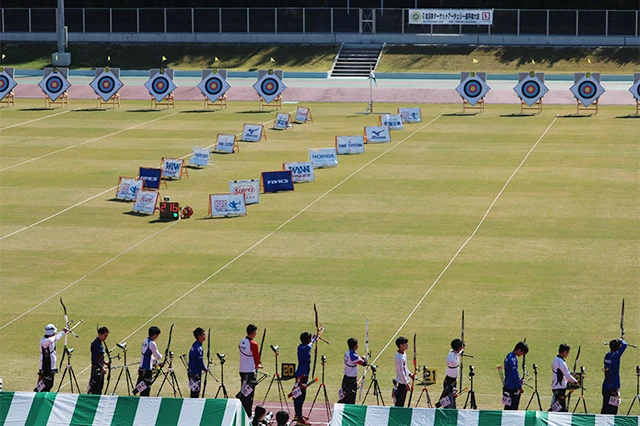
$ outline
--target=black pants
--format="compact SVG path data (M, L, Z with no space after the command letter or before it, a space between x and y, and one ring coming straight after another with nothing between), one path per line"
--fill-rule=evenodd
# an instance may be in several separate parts
M306 396L306 387L301 389L301 395L297 398L294 399L294 403L295 413L298 419L302 419L303 415L303 406ZM304 375L298 379L300 385L306 385L308 381L308 376Z
M557 402L560 404L561 408L559 412L568 412L567 406L566 395L566 389L558 389L553 391L553 396L552 403Z
M99 395L102 394L104 383L104 376L100 367L92 369L87 391L87 394L95 394Z
M149 396L150 394L152 379L152 370L140 369L138 371L138 378L136 384L136 388L141 382L145 381L146 385L147 385L146 389L139 393L139 396Z
M256 377L254 372L248 373L244 373L240 372L241 383L241 387L240 392L236 396L241 402L248 416L251 417L253 404L255 393L255 388L257 385ZM248 385L253 389L250 394L246 396L242 393L244 388Z
M188 374L188 380L190 392L190 398L198 398L200 397L201 385L201 375L194 375Z
M35 389L34 387L34 392L50 392L54 384L54 378L55 372L51 372L51 373L45 375L44 373L40 372L39 375L38 383L37 384ZM38 384L42 381L44 387L40 390L38 390Z
M357 377L350 377L345 375L343 378L341 387L345 397L338 402L344 404L355 404L357 392L358 385L358 381Z
M454 390L457 384L457 379L449 376L446 376L443 383L443 391L439 399L441 400L445 398L445 397L449 397L450 401L450 405L442 408L452 408L450 409L456 408L456 399L454 395Z
M398 407L404 407L405 402L408 388L409 387L405 384L398 383L395 393L395 406Z
M619 407L614 405L608 404L611 397L619 398L619 389L604 389L604 387L602 391L603 399L603 404L601 414L608 414L617 415Z
M504 404L504 410L518 410L521 394L519 390L510 390L506 388L503 388L503 396L511 399L511 404L509 405Z

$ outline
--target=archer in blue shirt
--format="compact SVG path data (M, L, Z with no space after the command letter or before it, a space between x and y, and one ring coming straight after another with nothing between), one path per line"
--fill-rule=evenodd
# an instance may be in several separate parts
M298 367L295 374L297 383L296 385L301 389L301 395L294 399L295 415L295 420L297 425L306 425L310 424L307 417L303 416L303 406L306 395L306 385L308 381L310 371L312 340L312 336L310 332L305 332L300 335L300 344L297 349Z
M507 355L504 361L504 372L505 376L502 401L505 410L518 410L521 395L523 392L522 385L523 381L520 377L518 371L518 364L517 357L525 355L528 353L529 349L526 343L521 341L517 343L513 351L508 354Z
M188 375L189 381L189 387L191 391L190 398L199 398L201 386L202 372L206 372L207 368L203 359L203 349L202 344L207 338L205 330L198 326L192 333L197 340L193 343L189 353Z
M603 370L605 375L602 387L603 403L601 414L617 414L620 401L620 377L619 373L620 367L620 359L627 347L627 343L622 339L614 339L609 342L610 351L604 356L604 366Z

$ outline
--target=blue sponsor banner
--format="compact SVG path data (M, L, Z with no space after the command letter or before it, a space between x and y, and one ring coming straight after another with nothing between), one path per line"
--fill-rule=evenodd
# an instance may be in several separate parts
M263 193L267 193L287 191L294 191L294 186L292 172L288 170L280 171L262 172L261 177L261 181Z
M151 189L160 189L162 170L157 168L148 168L140 167L139 178L144 181L144 187Z

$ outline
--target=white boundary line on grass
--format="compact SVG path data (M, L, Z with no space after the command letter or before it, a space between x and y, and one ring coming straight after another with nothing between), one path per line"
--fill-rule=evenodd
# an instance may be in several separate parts
M103 136L88 140L84 142L73 145L68 146L64 148L38 156L4 168L0 169L0 173L1 172L26 164L73 148L81 146L97 141L131 130L144 125L149 124L175 115L180 113L175 111L174 113L159 117L152 120L148 121L123 129L111 133Z
M535 148L544 137L558 118L557 115L527 153L521 162L508 179L491 204L471 234L456 252L449 262L421 298L395 333L383 348L373 360L368 363L372 364L375 363L396 337L407 323L428 295L458 256L475 235L510 182L526 161Z
M35 122L53 117L65 114L69 112L77 110L79 108L75 108L73 109L69 109L64 111L38 118L15 124L1 128L0 127L0 131L1 131L12 128Z

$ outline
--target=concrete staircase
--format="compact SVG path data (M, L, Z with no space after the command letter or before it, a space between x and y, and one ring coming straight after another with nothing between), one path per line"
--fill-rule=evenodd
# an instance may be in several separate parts
M346 44L342 44L330 73L330 77L368 77L371 69L375 70L382 53L384 45L368 45L356 44L352 45Z

